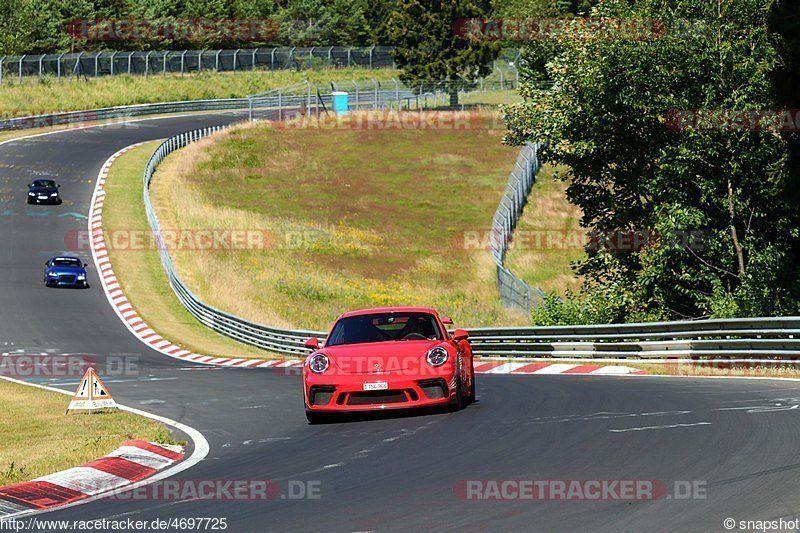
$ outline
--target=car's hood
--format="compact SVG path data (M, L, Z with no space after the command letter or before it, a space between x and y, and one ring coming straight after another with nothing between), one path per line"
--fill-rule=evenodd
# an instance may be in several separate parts
M57 188L49 187L33 187L29 188L29 192L32 192L38 194L51 194L57 192L58 190Z
M329 357L332 366L342 373L368 373L400 371L418 368L430 349L438 345L445 345L445 342L437 340L410 340L408 341L390 341L325 347L320 351Z
M81 267L73 267L57 266L47 268L49 273L60 275L64 274L67 275L72 274L76 275L85 273L85 268Z

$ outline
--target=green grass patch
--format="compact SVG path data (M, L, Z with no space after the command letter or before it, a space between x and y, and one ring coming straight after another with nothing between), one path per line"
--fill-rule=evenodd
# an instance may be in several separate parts
M183 306L177 298L168 283L156 249L116 249L109 247L109 257L121 287L134 309L159 335L188 350L201 353L240 357L275 357L272 353L242 344L220 335L198 322ZM145 232L149 230L142 197L142 179L143 169L159 142L151 142L129 151L116 160L111 168L105 188L106 194L103 210L103 229L107 236L116 232Z
M545 165L539 173L522 216L514 233L518 237L506 257L506 266L513 272L532 286L538 287L548 292L554 291L564 296L568 290L574 293L580 291L582 280L573 271L571 264L586 256L580 246L581 236L587 232L579 227L580 209L566 201L565 190L566 184L553 178L553 168Z
M27 77L20 82L14 77L4 78L0 90L0 116L9 117L25 116L55 112L82 110L106 107L172 101L229 98L239 98L306 80L318 83L320 87L332 81L348 82L352 80L367 82L373 79L381 81L397 77L398 71L390 69L369 70L355 68L345 69L332 68L306 71L263 71L218 72L206 71L183 75L121 76L76 79L72 78L55 79L50 77L37 78Z
M57 393L0 380L0 409L4 414L0 419L0 486L25 481L80 465L98 458L114 450L125 440L138 439L166 444L175 444L170 432L164 425L141 416L119 411L109 411L93 414L64 414L71 397Z
M487 249L464 249L465 231L487 232L518 150L501 145L502 131L476 130L273 130L267 125L255 124L224 132L170 156L156 174L151 191L162 227L247 229L264 231L274 236L274 248L225 252L175 252L172 256L184 281L206 302L258 322L287 327L326 329L339 313L354 308L401 305L430 305L466 326L528 324L529 318L501 307L497 292L494 266ZM569 269L566 263L538 276L541 280ZM562 189L558 209L567 209Z

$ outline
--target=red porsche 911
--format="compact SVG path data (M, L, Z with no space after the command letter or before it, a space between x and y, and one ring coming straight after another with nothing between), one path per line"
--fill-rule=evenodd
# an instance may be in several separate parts
M453 320L440 317L432 308L398 307L361 310L343 314L335 322L323 346L313 337L304 344L315 351L306 358L303 370L306 418L312 423L322 421L337 413L425 407L449 405L460 409L476 399L472 351L466 330L456 329L451 336L444 327Z

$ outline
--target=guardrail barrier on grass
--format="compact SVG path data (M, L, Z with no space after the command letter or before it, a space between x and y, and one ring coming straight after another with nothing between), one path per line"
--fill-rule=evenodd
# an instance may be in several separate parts
M800 317L727 319L626 324L536 327L474 328L469 330L474 353L483 356L530 357L628 358L715 357L778 357L786 359L800 357ZM312 336L324 339L326 332L282 329L252 322L218 309L203 302L183 283L176 272L167 248L162 245L159 249L161 260L171 286L186 309L203 324L219 333L239 341L271 351L301 356L310 352L304 346L305 339ZM169 153L222 129L217 127L189 132L168 139L157 148L146 166L143 180L145 208L154 235L160 235L158 219L151 203L148 190L156 167ZM277 119L280 114L291 112L298 103L288 100L279 108L265 109L263 118ZM516 195L530 189L524 182Z

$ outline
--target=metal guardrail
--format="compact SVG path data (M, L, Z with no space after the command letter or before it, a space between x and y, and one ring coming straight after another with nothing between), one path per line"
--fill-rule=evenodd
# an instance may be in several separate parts
M365 48L321 46L317 47L278 47L239 49L160 51L98 52L88 52L53 54L29 54L17 56L0 56L0 82L11 76L20 80L25 76L52 76L58 78L73 76L95 77L121 75L155 75L171 73L181 74L204 71L276 70L330 67L394 68L393 47L377 46Z
M0 131L19 130L60 125L65 125L124 118L162 114L247 109L250 103L247 98L239 99L225 99L170 102L113 107L79 111L56 113L0 120Z
M143 196L147 218L157 246L162 264L170 285L178 298L187 310L203 324L219 333L244 343L275 352L299 355L309 353L303 343L308 337L316 336L323 340L328 333L302 330L289 330L262 325L228 313L205 303L192 292L181 280L176 271L168 249L163 240L158 220L149 195L149 188L155 170L167 155L180 148L184 147L224 128L220 126L191 131L170 138L160 144L147 163L143 177ZM259 107L259 119L279 120L290 113L297 112L299 104L307 104L308 92L288 98L260 95L250 97L250 105ZM396 96L408 97L403 93L389 91L385 93L378 91L359 98L360 104L382 106L397 102ZM330 103L330 95L315 94L314 98ZM370 99L373 95L378 99L374 103ZM256 98L262 98L253 104Z
M538 357L607 357L624 358L749 357L800 358L800 317L776 317L770 318L726 319L597 325L505 328L479 328L469 330L473 347L476 353L487 355Z
M483 356L523 357L616 358L644 359L651 358L719 357L800 358L800 317L778 317L774 318L726 319L649 323L537 327L474 328L469 330L474 353ZM256 323L231 314L204 303L180 280L167 248L161 240L158 220L149 196L149 186L157 165L170 153L223 128L215 127L185 133L166 140L155 151L148 162L143 177L143 195L147 216L158 245L160 257L169 282L176 295L189 312L206 326L233 339L271 351L300 356L310 352L304 346L305 339L314 336L324 339L326 332L282 329ZM507 245L507 238L516 223L511 201L524 202L537 170L534 147L524 147L515 170L520 182L507 189L503 205L507 208L496 217L498 234L505 237L497 243ZM272 119L293 111L299 102L288 100L277 107L265 106L262 117ZM501 246L492 249L493 257L504 258L505 249ZM383 106L389 100L380 100Z
M262 325L236 316L206 304L191 291L181 280L176 271L168 249L163 240L158 220L149 195L149 188L155 169L167 155L180 148L184 147L224 128L220 126L187 132L167 139L153 153L146 166L143 177L143 195L146 214L158 248L161 261L169 283L178 298L187 310L204 325L221 334L242 342L267 350L281 353L302 355L308 352L303 342L310 336L326 337L326 333L301 330L288 330Z
M490 252L497 268L497 283L503 305L518 308L530 316L532 303L540 304L546 295L538 288L532 287L505 267L504 260L515 228L521 216L537 174L541 166L538 157L539 145L528 143L521 149L498 207L493 218L490 236Z

